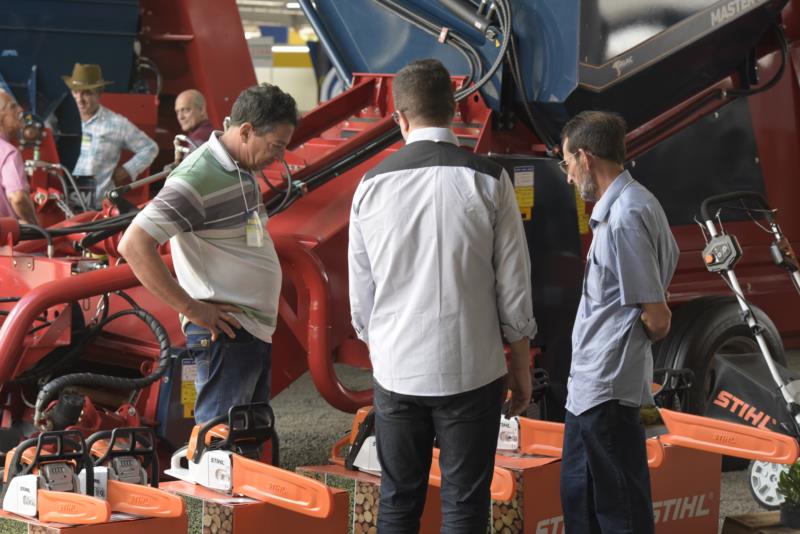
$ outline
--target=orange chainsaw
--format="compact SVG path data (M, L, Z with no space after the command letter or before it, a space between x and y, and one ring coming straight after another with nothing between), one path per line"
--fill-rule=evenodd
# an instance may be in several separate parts
M94 492L96 496L107 501L114 512L120 512L143 517L181 517L185 509L184 501L178 496L158 489L159 468L153 429L143 428L119 428L109 431L98 432L89 437L86 443L93 461ZM88 472L84 470L78 475L83 488Z
M54 522L70 524L94 524L108 522L111 516L111 507L107 501L94 497L94 484L87 484L85 495L81 490L78 474L81 469L85 470L89 480L94 480L94 467L83 438L78 431L52 431L24 441L7 453L3 478L4 482L2 501L3 510L47 522Z
M277 464L278 454L278 442L274 427L274 414L267 402L232 407L227 415L223 415L194 427L188 445L179 450L172 456L170 468L164 473L178 479L232 495L245 496L313 517L328 518L332 512L333 495L329 488L317 481L259 461L265 445L269 441L272 448L272 461Z
M351 432L335 443L331 453L331 461L350 470L359 470L376 474L380 472L380 466L378 462L374 433L374 413L371 405L359 409L354 418ZM513 473L506 468L495 466L490 489L492 500L508 502L515 498L516 486ZM434 447L428 481L430 486L441 487L441 473L439 463L439 449ZM351 448L346 456L342 452L347 445Z
M659 412L664 425L647 429L651 437L646 440L648 463L652 468L658 467L664 459L664 445L679 446L718 454L782 464L793 464L800 455L800 446L794 438L786 435L745 425L670 410L661 408ZM521 453L561 458L564 432L564 424L560 423L528 419L519 417L519 434L517 450Z

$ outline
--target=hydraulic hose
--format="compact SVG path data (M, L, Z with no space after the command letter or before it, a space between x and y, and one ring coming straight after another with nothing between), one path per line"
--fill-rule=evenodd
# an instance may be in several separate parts
M116 313L108 317L96 326L97 332L109 323L123 316L133 315L141 320L153 333L159 344L160 352L158 364L155 370L145 377L137 378L129 378L96 374L87 372L70 374L59 377L45 384L39 392L35 405L34 424L38 426L43 422L43 414L46 407L65 387L78 385L85 386L103 386L121 390L137 390L149 385L162 377L169 368L171 354L169 337L163 326L153 315L142 309L127 309Z
M47 257L52 259L54 252L53 237L51 232L48 231L38 225L32 224L20 224L20 240L22 240L23 232L26 236L30 231L38 234L37 238L44 237L47 243Z

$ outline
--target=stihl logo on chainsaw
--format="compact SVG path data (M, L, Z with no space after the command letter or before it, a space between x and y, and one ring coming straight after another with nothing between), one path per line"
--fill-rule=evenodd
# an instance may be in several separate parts
M273 483L269 483L268 486L270 491L275 494L284 496L288 494L288 490L285 486Z
M224 461L221 459L214 457L212 457L209 459L210 463L216 464L221 466L225 466L226 465Z
M680 521L708 516L710 512L705 503L706 495L696 495L653 502L654 516L654 520L656 524L671 521ZM563 515L539 521L536 526L535 534L565 534L565 529L563 519Z
M712 403L729 411L749 424L758 428L764 429L770 424L777 424L777 421L766 413L757 409L731 393L722 389Z
M56 508L57 512L68 514L74 514L79 511L79 507L73 503L57 503Z
M150 507L154 504L152 499L146 496L138 495L133 495L129 497L131 504L138 506L146 507Z

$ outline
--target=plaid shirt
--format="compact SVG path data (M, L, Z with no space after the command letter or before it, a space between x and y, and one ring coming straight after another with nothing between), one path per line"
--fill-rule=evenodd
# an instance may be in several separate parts
M112 175L119 161L121 152L124 148L134 153L133 157L122 166L134 180L152 163L158 152L158 145L126 118L100 105L96 114L86 122L82 122L82 138L80 155L72 174L95 177L96 182L95 203L99 206L106 192L113 187Z

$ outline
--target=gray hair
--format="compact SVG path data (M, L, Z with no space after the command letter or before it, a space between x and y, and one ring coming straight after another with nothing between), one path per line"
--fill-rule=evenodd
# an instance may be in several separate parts
M295 127L298 122L298 113L295 100L292 96L284 92L277 86L264 83L244 90L237 98L232 109L230 119L230 126L240 126L246 122L252 125L256 134L261 135L270 131L280 124L290 124Z
M625 136L626 130L626 124L621 115L612 112L587 110L581 112L568 121L562 131L562 140L566 137L568 141L568 150L573 153L582 149L602 159L620 164L624 163L626 156Z

